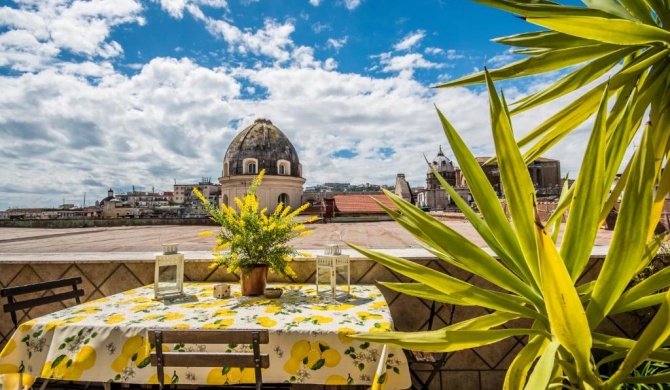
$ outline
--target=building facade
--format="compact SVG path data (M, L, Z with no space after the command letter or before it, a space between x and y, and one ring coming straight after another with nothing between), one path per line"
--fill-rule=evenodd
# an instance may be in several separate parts
M266 207L270 210L274 210L279 203L290 206L295 209L301 206L301 202L305 180L302 176L302 168L295 148L283 132L266 119L256 119L253 124L243 130L233 139L224 156L222 174L219 180L221 187L221 194L220 203L229 206L237 207L234 202L234 198L241 198L245 195L252 180L261 170L265 170L265 176L256 193L259 199L259 205L261 209Z

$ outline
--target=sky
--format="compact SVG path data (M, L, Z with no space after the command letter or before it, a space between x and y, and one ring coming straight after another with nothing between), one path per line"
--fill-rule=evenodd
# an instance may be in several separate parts
M515 16L466 0L88 0L0 0L0 210L18 207L56 207L63 203L90 205L106 196L111 187L117 194L129 191L171 191L174 183L196 183L206 177L216 182L222 171L222 161L230 141L257 118L268 118L289 137L298 152L307 186L328 182L394 184L397 173L403 173L412 187L425 186L427 170L423 155L432 160L441 145L448 158L454 159L434 108L443 111L476 156L491 156L494 151L489 124L487 93L483 86L437 89L432 86L481 70L485 64L492 69L522 58L490 40L494 38L538 29ZM586 124L544 156L561 160L562 174L576 175L589 131ZM548 75L501 84L509 102L550 84L558 75ZM515 133L519 138L566 102L561 100L513 118Z

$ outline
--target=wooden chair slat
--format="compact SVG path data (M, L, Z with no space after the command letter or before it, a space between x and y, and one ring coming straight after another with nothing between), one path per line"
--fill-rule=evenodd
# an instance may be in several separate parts
M224 344L228 343L241 344L251 344L253 341L253 335L251 330L226 330L225 332L214 330L186 330L182 331L176 330L161 330L163 343L207 344ZM269 343L269 332L260 331L258 335L260 344L265 344ZM149 332L150 342L155 343L155 332Z
M201 352L171 352L169 353L163 352L163 365L166 367L236 367L253 368L256 364L255 357L250 354L227 353L211 352L213 353ZM260 354L260 368L269 368L269 354ZM157 354L151 353L151 364L156 367L157 363Z

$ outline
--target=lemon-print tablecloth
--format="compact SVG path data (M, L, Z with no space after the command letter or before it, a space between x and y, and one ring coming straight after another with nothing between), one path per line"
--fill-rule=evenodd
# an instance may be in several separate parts
M120 382L142 384L157 384L156 369L150 365L151 346L147 338L148 328L202 329L269 329L270 344L261 346L262 352L270 353L271 367L263 372L263 381L270 383L350 384L370 384L380 361L381 345L364 343L345 336L351 332L384 332L392 329L392 321L389 309L380 291L372 285L353 285L350 297L333 299L329 294L317 296L313 285L277 285L285 290L281 298L241 297L238 285L232 285L232 298L217 299L213 297L213 283L189 283L184 285L187 298L173 301L153 301L153 286L146 286L65 309L21 324L0 354L0 373L6 388L13 388L19 377L10 373L23 371L24 383L37 376L58 379L100 382ZM198 368L170 369L166 370L166 382L185 384L233 384L254 381L253 369L223 368ZM384 389L404 389L410 387L411 382L404 354L398 348L388 348ZM214 351L216 346L196 345L175 345L174 349ZM249 349L248 345L220 346L227 351Z

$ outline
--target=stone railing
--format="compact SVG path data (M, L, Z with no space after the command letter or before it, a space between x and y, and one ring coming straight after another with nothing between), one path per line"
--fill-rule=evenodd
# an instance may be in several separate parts
M66 253L62 254L0 254L0 287L13 286L68 277L82 276L85 293L84 300L88 301L152 283L154 272L154 253ZM441 373L433 382L431 389L490 389L501 388L506 370L516 354L526 344L526 339L521 337L508 339L489 346L451 353ZM396 329L402 331L425 330L430 312L430 302L397 293L381 287L392 312ZM405 282L409 279L352 252L344 251L352 256L351 266L352 284L373 284L379 281ZM210 252L184 252L186 258L185 279L192 281L237 281L237 277L226 273L222 268L214 270L209 267L212 258ZM406 258L482 287L491 288L489 283L448 264L419 249L399 249L382 251ZM645 323L645 317L626 314L607 319L602 328L606 333L635 337ZM450 305L439 306L434 329L487 313L483 308L456 306L452 312ZM312 259L293 261L292 267L298 276L294 282L313 283L315 279L315 263ZM596 246L589 269L583 279L592 279L599 270L606 248ZM13 334L13 327L8 313L0 316L0 349ZM54 304L50 306L36 308L20 317L22 321L60 309L63 304ZM270 282L282 282L270 274ZM338 283L346 283L340 274ZM529 326L524 323L519 323L514 326Z

